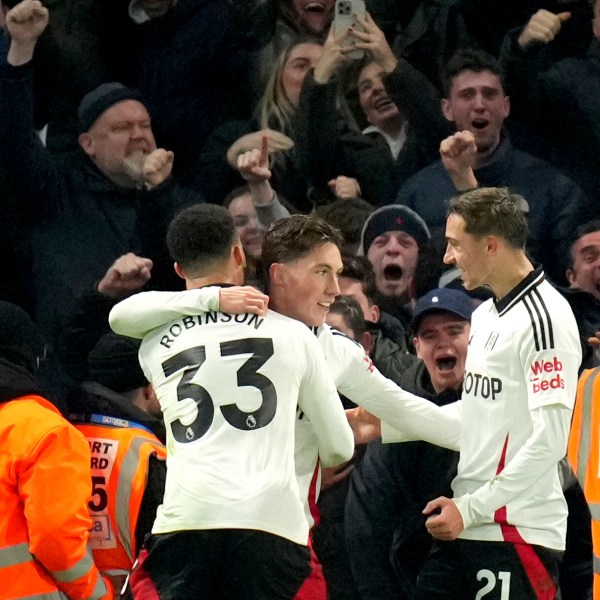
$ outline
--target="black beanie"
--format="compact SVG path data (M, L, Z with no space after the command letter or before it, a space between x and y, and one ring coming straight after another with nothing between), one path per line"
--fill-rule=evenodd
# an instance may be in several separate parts
M419 246L430 239L431 235L427 226L423 219L413 210L403 205L390 205L381 208L373 212L368 218L364 225L361 236L361 244L357 254L366 256L371 245L375 238L387 232L394 231L402 231L412 236Z
M138 353L141 341L111 333L103 335L88 356L88 364L89 370L88 377L90 381L96 382L118 393L124 393L149 384L139 364Z
M86 132L104 112L117 103L126 100L136 100L144 104L139 91L129 88L118 82L111 82L102 84L84 96L78 108L79 132Z
M10 362L26 368L32 372L34 367L36 357L41 355L42 344L36 326L26 311L14 304L8 302L0 301L0 357Z

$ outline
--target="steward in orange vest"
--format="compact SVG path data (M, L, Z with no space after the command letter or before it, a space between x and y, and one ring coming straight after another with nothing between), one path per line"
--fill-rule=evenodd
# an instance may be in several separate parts
M600 600L600 367L583 371L578 383L577 395L568 445L568 460L582 488L590 510L591 518L593 553L593 596L595 600Z
M27 314L17 306L0 301L0 600L36 599L53 600L112 600L112 584L100 575L87 545L91 523L87 508L91 490L89 474L90 450L85 438L61 416L58 410L44 398L33 375L35 326Z
M166 472L166 449L157 436L164 438L164 428L158 402L138 363L137 356L139 342L110 333L102 337L88 358L90 380L82 384L77 401L73 398L71 403L80 413L69 416L72 422L88 441L91 453L92 498L88 505L93 523L90 536L90 543L96 563L101 572L110 576L117 595L138 556L145 536L151 531L158 505L162 502ZM152 397L156 401L155 406L148 400Z

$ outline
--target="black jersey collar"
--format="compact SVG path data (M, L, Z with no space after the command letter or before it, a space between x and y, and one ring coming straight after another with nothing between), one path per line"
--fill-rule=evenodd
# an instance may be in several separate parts
M531 272L515 287L505 296L499 301L494 301L497 312L500 316L507 312L524 296L533 288L537 286L545 279L545 275L541 266L537 267Z

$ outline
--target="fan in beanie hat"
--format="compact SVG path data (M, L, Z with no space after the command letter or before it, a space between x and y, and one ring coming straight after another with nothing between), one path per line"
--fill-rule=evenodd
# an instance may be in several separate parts
M78 116L79 130L81 133L89 130L89 129L103 113L114 105L125 100L135 100L144 104L140 93L136 90L129 88L122 84L117 82L111 82L102 84L83 97L78 109Z
M403 205L389 205L381 208L373 212L368 218L363 227L358 255L365 255L369 260L374 270L377 290L384 297L397 298L407 296L409 283L414 274L419 253L419 248L431 238L428 227L421 217L413 210ZM376 239L384 237L374 244Z
M431 238L429 230L423 219L413 210L403 205L392 205L383 207L373 212L364 224L361 236L361 244L358 251L358 255L367 255L369 249L375 238L389 231L403 231L413 237L419 246Z

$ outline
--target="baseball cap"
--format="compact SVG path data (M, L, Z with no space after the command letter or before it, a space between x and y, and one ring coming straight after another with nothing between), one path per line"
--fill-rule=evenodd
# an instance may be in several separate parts
M446 288L438 288L428 292L419 299L414 307L412 319L410 324L412 332L416 332L422 320L427 314L435 312L450 312L466 320L470 321L472 313L475 308L473 301L467 294L458 290Z
M375 238L389 231L402 231L412 236L419 246L431 238L430 232L425 222L415 211L404 205L390 205L381 208L373 212L367 219L363 227L358 255L366 255Z
M86 132L104 112L119 102L126 100L135 100L144 104L140 92L117 82L108 82L100 85L83 97L78 109L78 118L79 132Z

